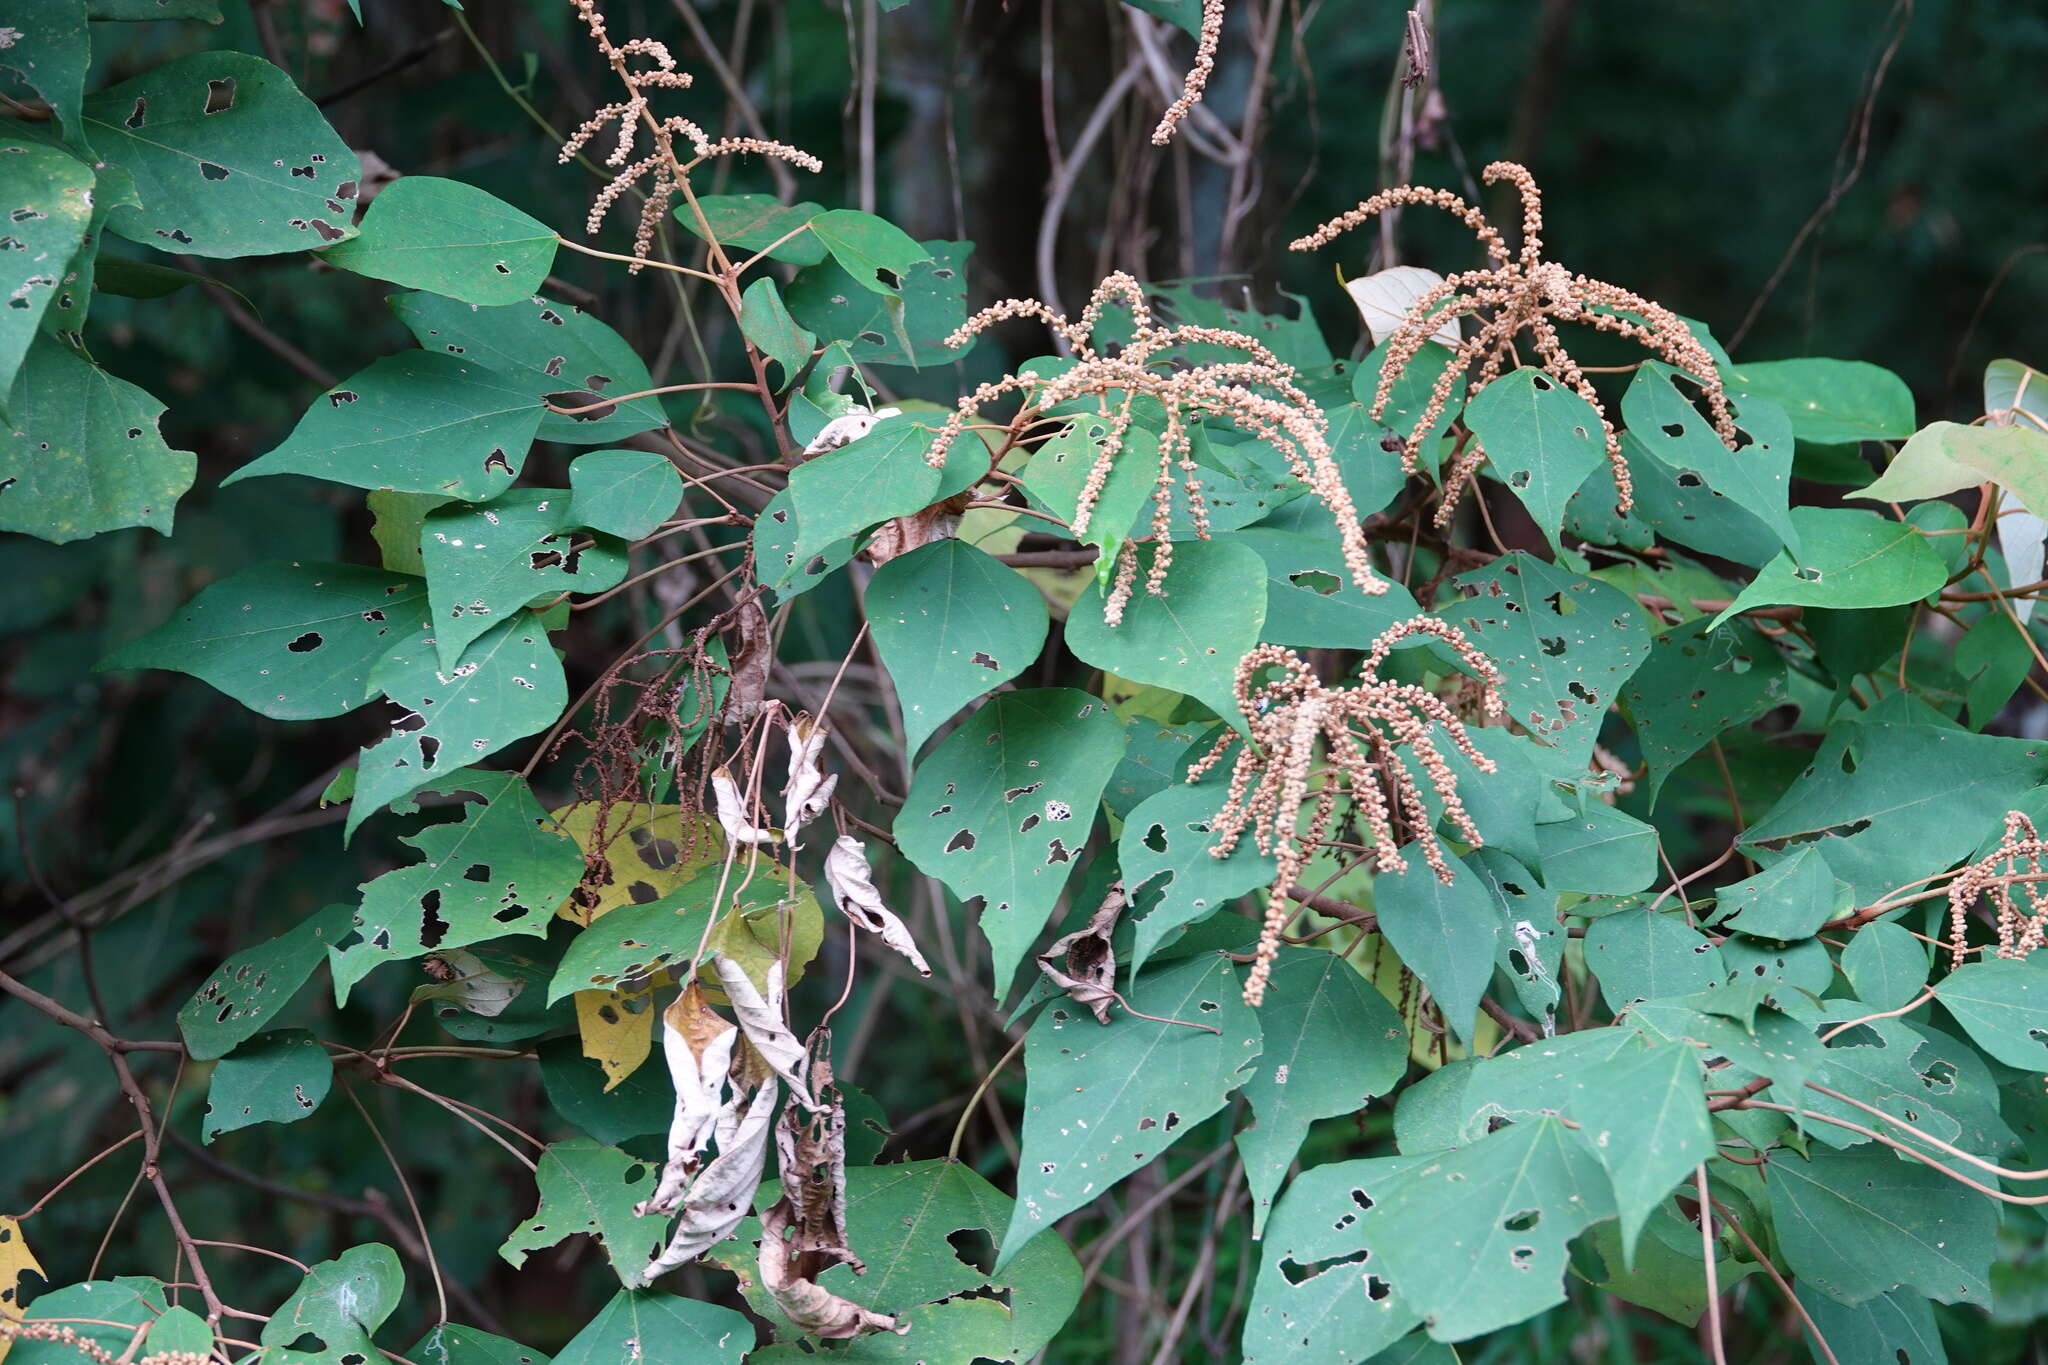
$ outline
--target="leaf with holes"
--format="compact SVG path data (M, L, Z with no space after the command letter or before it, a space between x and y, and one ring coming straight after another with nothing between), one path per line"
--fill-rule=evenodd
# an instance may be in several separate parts
M1869 363L1826 358L1803 358L1751 364L1727 370L1724 379L1731 398L1738 403L1746 395L1764 398L1780 407L1792 421L1792 435L1800 441L1823 445L1906 439L1915 429L1913 397L1903 380L1889 371Z
M1409 1037L1401 1016L1355 968L1334 952L1283 947L1258 1013L1263 1044L1254 1072L1243 1087L1257 1122L1235 1138L1253 1200L1253 1236L1260 1236L1274 1199L1314 1120L1361 1111L1372 1097L1390 1094L1408 1069ZM1326 1046L1333 1038L1345 1040L1335 1051Z
M1788 701L1788 671L1782 654L1749 623L1738 619L1711 631L1704 620L1693 620L1652 636L1648 658L1624 687L1624 704L1642 747L1652 807L1667 777L1727 730Z
M583 1138L550 1144L541 1156L535 1176L540 1201L536 1211L512 1230L498 1250L501 1257L516 1268L523 1265L531 1251L554 1246L573 1234L588 1233L604 1245L606 1257L623 1286L631 1286L668 1239L667 1217L636 1214L633 1207L652 1193L657 1171L648 1162Z
M927 738L968 702L995 690L1037 660L1050 621L1042 595L1020 574L965 542L948 537L883 563L871 579L864 604L869 625L900 698L909 752L915 755Z
M365 276L483 306L510 305L531 297L540 288L554 261L557 237L551 228L492 195L459 181L424 175L401 177L379 190L358 227L358 235L327 250L326 262Z
M472 1327L444 1322L433 1327L421 1339L406 1350L406 1357L422 1365L550 1365L549 1358L542 1353Z
M1601 991L1610 1008L1618 1012L1635 1001L1687 996L1720 988L1729 975L1718 947L1676 913L1659 913L1640 908L1622 910L1595 920L1588 928L1584 943L1585 965L1598 977Z
M403 1287L403 1272L396 1254L386 1245L371 1243L348 1248L339 1257L313 1265L297 1288L263 1326L260 1341L267 1348L263 1360L284 1365L330 1365L353 1354L372 1362L381 1355L370 1337L395 1308Z
M11 42L0 53L0 67L13 72L49 106L49 113L70 144L84 152L85 144L81 113L84 87L90 63L90 46L86 0L0 0L0 25L11 31Z
M713 817L669 804L588 801L566 806L552 813L554 824L584 851L591 879L555 908L561 917L583 925L619 907L646 904L675 893L707 866L716 866L724 856L724 842Z
M1928 951L1917 936L1900 925L1887 920L1878 920L1858 928L1841 954L1841 967L1858 999L1877 1011L1901 1008L1923 991L1929 971Z
M855 535L842 535L809 554L800 564L796 556L803 534L787 487L775 493L755 520L752 534L756 579L784 602L810 589L851 560L857 548Z
M512 741L543 729L560 715L568 699L561 663L535 615L521 611L474 642L454 669L441 673L430 630L399 641L372 670L371 684L403 712L389 737L361 751L355 795L345 827L345 839L374 812L483 759Z
M537 399L549 399L559 407L588 409L573 415L542 411L538 438L577 445L605 445L666 424L660 398L648 395L611 404L608 395L640 394L654 386L643 361L619 333L575 307L541 297L487 309L426 292L390 295L393 313L426 351L463 358L494 373L500 381Z
M1945 563L1915 526L1886 519L1868 511L1842 508L1799 507L1790 514L1800 534L1804 552L1798 559L1787 553L1765 565L1754 578L1714 620L1715 627L1749 608L1785 604L1839 609L1880 607L1916 602L1939 590L1949 575Z
M1132 1009L1155 1018L1119 1011L1103 1026L1086 1012L1057 1001L1034 1020L1026 1040L1027 1101L1018 1169L1018 1199L996 1266L1007 1266L1036 1235L1150 1162L1199 1122L1222 1109L1230 1094L1249 1080L1261 1046L1259 1018L1244 1002L1236 965L1219 954L1204 954L1144 975L1128 991Z
M91 167L62 151L29 143L0 141L0 218L6 230L0 246L0 342L0 412L7 411L7 396L69 265L84 238L93 208L94 173ZM13 54L13 49L0 50L0 66Z
M459 819L432 824L400 840L423 855L420 862L393 870L361 886L362 902L354 917L354 932L329 948L338 1004L345 1004L352 986L383 962L520 934L545 937L554 910L579 881L584 859L575 842L557 829L518 774L482 771L450 782L428 779L436 788L477 795L478 803L464 808Z
M1258 640L1298 648L1365 649L1386 628L1421 613L1412 595L1399 582L1389 582L1385 593L1368 596L1350 578L1336 538L1253 526L1232 533L1230 542L1252 549L1265 565L1267 612Z
M968 353L973 343L955 349L945 342L967 319L966 263L973 244L936 239L920 244L929 259L912 264L902 277L901 296L866 291L836 262L817 265L800 273L787 289L788 307L798 323L821 338L843 344L850 359L863 364L901 364L918 368L952 363Z
M552 1365L739 1365L757 1339L752 1324L738 1312L711 1303L652 1290L626 1290L613 1297L555 1356Z
M789 554L792 565L807 565L817 555L830 553L836 543L890 519L915 512L967 489L987 472L987 449L979 440L964 436L949 449L944 469L934 469L924 460L935 433L932 415L906 413L882 419L865 436L803 462L791 471L787 492L797 530Z
M1245 724L1233 695L1237 662L1259 641L1266 610L1264 563L1253 550L1229 540L1177 542L1160 594L1154 595L1143 587L1155 546L1141 547L1138 580L1120 624L1112 627L1104 621L1105 595L1099 580L1075 604L1067 622L1066 643L1080 659L1121 677L1191 696L1240 729Z
M200 678L258 713L281 721L338 716L365 703L375 694L369 678L377 662L393 645L426 626L426 585L416 578L348 565L274 562L253 566L204 589L165 624L116 650L100 663L99 669L169 668Z
M471 360L411 350L380 359L315 400L285 442L234 472L223 483L276 474L302 474L364 488L449 496L472 501L488 500L504 490L517 476L540 423L541 409L534 396L503 376Z
M702 239L706 226L734 260L765 251L769 258L801 266L816 265L828 254L822 241L802 228L823 211L821 206L808 201L786 206L766 193L698 197L696 203L703 222L687 203L673 210L679 224Z
M916 264L932 259L930 250L884 218L854 210L836 209L817 214L808 220L809 233L823 244L836 263L862 288L883 295L900 295L907 276Z
M96 151L133 173L142 206L114 211L107 224L115 234L161 250L210 257L234 257L320 249L356 235L351 221L362 167L355 155L285 73L261 58L217 49L177 59L87 97L83 117Z
M442 668L452 669L470 644L511 613L543 597L570 593L591 595L615 586L626 576L627 553L608 537L580 545L571 516L571 495L567 490L513 489L481 505L456 505L433 510L423 521L419 545L432 608L431 625Z
M1555 752L1559 770L1581 771L1589 759L1605 714L1649 652L1649 634L1633 601L1607 584L1561 570L1519 551L1453 580L1471 596L1436 613L1459 628L1502 670L1506 708L1539 744Z
M1819 847L1810 844L1797 847L1790 855L1753 876L1721 887L1716 893L1717 907L1727 926L1755 936L1789 942L1810 937L1827 921L1849 908L1847 890L1834 875Z
M1844 1304L1858 1304L1905 1285L1943 1303L1988 1303L1998 1215L1993 1203L1934 1170L1871 1142L1847 1150L1815 1149L1807 1161L1784 1151L1772 1153L1766 1186L1779 1246L1795 1278Z
M1522 366L1494 380L1466 403L1465 417L1495 472L1524 504L1537 526L1556 549L1565 506L1593 470L1606 458L1600 416L1584 398L1534 366Z
M980 925L993 950L996 989L1002 991L1044 926L1090 834L1101 794L1123 754L1125 727L1101 700L1071 689L1032 689L995 695L916 765L909 794L894 823L895 843L918 868L941 881L963 900L981 900Z
M1700 1062L1695 1050L1680 1043L1648 1048L1631 1047L1589 1070L1571 1110L1594 1157L1608 1173L1619 1218L1624 1263L1633 1265L1639 1235L1652 1213L1689 1172L1715 1154Z
M1946 976L1935 988L1936 996L1983 1050L2001 1062L2031 1073L2048 1072L2048 971L2030 961L2009 959L1972 962Z
M59 544L126 527L145 526L169 536L176 502L192 484L197 456L168 446L158 428L165 406L145 391L107 373L47 334L32 343L7 399L7 419L0 423L0 531L25 533Z
M1781 546L1797 555L1803 546L1788 506L1794 442L1791 423L1778 405L1760 396L1734 398L1730 405L1743 440L1738 450L1730 451L1710 422L1678 386L1680 371L1662 363L1650 362L1639 368L1623 399L1622 412L1633 442L1673 476L1676 494L1697 498L1724 498L1760 523ZM1712 551L1715 547L1686 536L1674 523L1679 515L1675 508L1664 508L1667 533L1681 542Z
M353 923L353 909L346 905L333 905L315 913L289 931L226 959L178 1013L178 1023L189 1055L199 1062L219 1058L247 1039L284 1008L327 955L328 948L348 932Z
M1277 870L1273 858L1259 851L1254 838L1241 839L1228 858L1218 859L1209 852L1216 841L1210 823L1227 798L1229 763L1212 770L1198 785L1175 780L1137 806L1126 818L1118 847L1118 862L1129 894L1142 903L1140 893L1157 883L1158 899L1135 924L1127 971L1136 972L1178 929L1216 914L1238 897L1271 884Z
M308 1030L294 1028L275 1030L252 1037L214 1065L209 1084L207 1106L201 1129L202 1141L208 1145L222 1134L263 1122L289 1123L310 1115L326 1096L332 1082L333 1068L328 1053Z
M1931 1303L1914 1293L1894 1291L1848 1306L1803 1282L1794 1288L1798 1298L1817 1331L1843 1365L1866 1360L1884 1365L1950 1365Z
M1460 859L1446 858L1454 880L1444 885L1423 859L1421 848L1411 845L1404 855L1408 865L1405 872L1381 871L1372 882L1380 932L1436 999L1445 1022L1457 1039L1470 1042L1481 996L1492 977L1496 951L1508 927L1481 877Z
M630 541L642 539L676 514L683 495L682 477L670 460L655 452L623 449L590 452L577 457L569 466L571 493L566 522Z

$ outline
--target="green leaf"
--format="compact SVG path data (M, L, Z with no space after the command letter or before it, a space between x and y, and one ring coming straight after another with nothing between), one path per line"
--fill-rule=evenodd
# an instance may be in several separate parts
M86 0L0 0L0 24L15 35L0 57L0 66L15 73L44 100L69 143L84 151L81 105L90 59L90 43ZM202 1352L212 1348L210 1336Z
M285 933L227 958L178 1013L178 1023L190 1057L201 1062L221 1057L249 1038L286 1006L326 956L328 947L342 937L352 924L353 909L346 905L332 905L312 915Z
M410 351L382 358L314 401L285 442L231 474L222 484L273 474L304 474L362 488L451 496L468 501L490 500L515 480L541 422L542 409L530 392L473 359Z
M1809 766L1769 810L1754 819L1740 841L1747 848L1774 851L1811 840L1821 848L1833 873L1851 885L1856 904L1867 904L1897 887L1969 857L1987 829L1998 829L2004 814L2048 777L2048 753L2036 742L1976 735L1936 726L1850 723L1831 727Z
M1401 1151L1413 1154L1470 1144L1505 1122L1561 1114L1570 1119L1602 1065L1629 1050L1633 1041L1629 1029L1610 1026L1590 1028L1532 1042L1485 1058L1465 1060L1443 1068L1400 1093L1395 1116L1395 1138Z
M913 264L904 275L900 295L869 292L834 261L803 270L787 287L788 306L795 319L822 338L843 344L850 359L865 364L897 364L917 367L950 364L970 352L973 342L956 349L944 343L967 320L966 262L974 244L936 239L920 244L929 259Z
M1893 1291L1852 1306L1843 1304L1802 1282L1794 1292L1840 1365L1866 1361L1895 1365L1948 1365L1948 1360L1931 1303L1918 1293ZM1815 1365L1827 1365L1826 1359L1809 1340Z
M1715 895L1727 926L1762 938L1790 941L1808 938L1830 919L1848 909L1846 889L1833 873L1818 845L1801 845L1788 856L1749 878L1722 887Z
M1358 1216L1357 1231L1384 1276L1436 1340L1457 1341L1512 1325L1566 1300L1562 1285L1569 1241L1593 1222L1615 1215L1605 1176L1581 1136L1553 1117L1519 1121L1423 1164L1414 1164L1371 1194L1372 1204Z
M80 1340L91 1342L111 1356L126 1350L144 1326L160 1318L167 1308L161 1282L138 1276L123 1276L112 1280L75 1283L38 1294L24 1315L28 1321L67 1322ZM85 1357L77 1346L55 1341L14 1340L7 1358L15 1365L78 1365Z
M1944 562L1914 526L1885 519L1867 511L1841 508L1798 507L1791 512L1805 551L1798 560L1788 553L1766 564L1726 609L1713 619L1716 626L1750 608L1786 604L1831 608L1869 608L1916 602L1941 589L1948 575Z
M1675 1201L1667 1200L1652 1214L1639 1241L1633 1266L1624 1266L1617 1222L1596 1224L1573 1245L1572 1269L1598 1288L1690 1328L1697 1325L1708 1303L1699 1228L1675 1210ZM1726 1253L1724 1243L1716 1242L1717 1290L1725 1294L1734 1283L1758 1268L1754 1262L1738 1262Z
M94 173L89 166L61 150L20 142L0 145L0 202L6 208L6 250L0 253L0 292L7 300L0 312L0 411L7 411L7 397L32 343L37 339L45 314L86 234L93 207ZM0 64L15 57L16 48L0 50Z
M930 735L969 702L1002 686L1038 658L1050 621L1042 594L1020 574L965 542L948 537L887 561L877 569L867 589L865 609L870 628L901 701L909 751L914 756Z
M1674 474L1673 497L1697 500L1723 498L1759 522L1782 547L1796 554L1804 548L1788 507L1794 443L1791 424L1780 407L1762 397L1744 396L1731 400L1731 409L1746 440L1739 450L1729 450L1708 419L1677 386L1680 370L1652 361L1639 368L1623 398L1622 411L1630 435L1657 463ZM1682 514L1676 506L1662 509L1661 528L1677 540L1711 552L1717 547L1687 537L1675 523ZM1640 475L1652 473L1633 466Z
M809 231L861 288L885 295L899 295L914 264L931 259L933 253L902 230L880 217L854 210L836 209L815 214L808 222Z
M1018 1170L1018 1204L1005 1233L996 1268L1009 1264L1034 1237L1066 1214L1087 1205L1224 1106L1231 1092L1247 1081L1261 1045L1258 1017L1244 1003L1236 966L1220 954L1203 954L1140 977L1127 991L1134 1010L1157 1018L1119 1011L1106 1026L1068 1002L1056 1001L1039 1015L1027 1034L1025 1060L1028 1089ZM1221 1032L1185 1026L1197 1022Z
M762 277L748 287L743 296L739 320L743 336L782 368L782 379L777 391L787 388L810 360L817 338L792 318L773 279Z
M696 200L705 222L731 257L736 249L740 257L768 249L769 258L803 266L814 265L826 259L826 249L819 237L797 230L824 211L817 204L806 202L786 206L765 193L700 197ZM685 203L674 210L677 221L695 236L704 237L697 217Z
M260 1341L271 1349L263 1354L265 1365L330 1365L353 1352L368 1362L381 1357L370 1336L394 1309L403 1287L403 1272L396 1254L386 1245L371 1243L351 1247L336 1258L313 1265L297 1289L263 1326ZM319 1344L311 1350L297 1349L302 1339L310 1334Z
M362 903L354 918L355 933L329 948L338 1004L345 1004L352 986L382 962L517 934L545 936L555 911L583 875L583 858L579 847L547 817L521 777L508 772L480 772L457 778L427 778L439 789L476 794L480 801L455 820L432 824L400 840L423 855L420 862L392 870L361 886Z
M1877 1011L1900 1008L1919 995L1926 983L1929 970L1928 950L1912 933L1892 921L1878 920L1857 928L1841 957L1841 965L1858 999Z
M901 851L922 871L939 879L963 901L981 899L980 924L993 949L997 989L1005 986L1044 926L1088 838L1100 796L1124 749L1124 726L1101 700L1071 689L1034 689L998 694L918 762L907 799L895 820L894 837Z
M539 1352L473 1327L450 1323L440 1323L404 1352L406 1356L420 1365L550 1365L549 1357Z
M1253 550L1229 540L1177 542L1160 594L1151 594L1144 584L1156 546L1141 547L1137 581L1119 626L1105 623L1105 591L1099 580L1085 592L1069 614L1065 638L1068 647L1083 661L1132 681L1155 685L1196 698L1222 719L1244 728L1233 690L1237 663L1259 641L1266 610L1264 564Z
M361 172L359 160L285 73L259 57L215 49L174 60L87 97L83 115L94 146L102 157L131 171L142 204L111 213L107 227L118 235L162 250L211 257L234 257L318 249L356 235L351 219Z
M184 270L118 256L105 256L97 259L92 266L94 273L88 284L100 292L132 299L153 299L165 297L194 284L211 284L227 291L246 305L250 301L239 291L212 277Z
M145 1351L152 1356L162 1353L185 1352L205 1357L214 1350L215 1332L197 1313L183 1306L171 1306L156 1319L145 1340Z
M1192 36L1199 36L1201 28L1202 8L1199 0L1126 0L1132 7L1174 24Z
M98 665L100 669L173 669L201 679L260 714L277 720L302 720L340 715L363 704L375 694L369 679L377 662L394 644L427 626L426 585L418 579L349 565L269 562L250 567L204 589L163 625L117 649Z
M778 601L786 601L809 590L852 559L857 547L853 534L841 536L808 555L800 564L795 554L803 531L794 510L789 489L776 492L756 519L752 533L755 567L759 582L775 594Z
M1943 1303L1987 1303L1998 1216L1994 1204L1932 1169L1872 1143L1841 1151L1819 1147L1804 1161L1787 1153L1772 1153L1766 1185L1780 1249L1795 1278L1844 1304L1857 1304L1905 1285Z
M143 390L105 372L46 334L31 344L7 401L7 419L0 426L0 531L23 532L59 544L130 526L146 526L168 536L177 499L190 487L198 464L193 453L169 448L158 428L164 405Z
M622 547L603 539L578 549L569 491L515 488L481 505L455 505L431 511L424 520L419 544L432 608L432 626L442 668L452 670L466 648L510 613L543 597L565 593L596 594L616 585L626 576L627 556Z
M218 25L222 20L218 0L87 0L88 15L92 20L131 21L190 19Z
M1380 871L1372 883L1380 932L1436 999L1445 1022L1455 1037L1469 1044L1480 999L1493 975L1495 953L1507 926L1481 878L1460 859L1446 859L1454 879L1446 886L1423 859L1420 847L1409 847L1406 872Z
M331 264L365 276L431 292L478 306L514 304L535 295L552 266L558 237L551 228L492 195L460 181L415 175L400 177L379 190L358 226L358 236L329 249L324 258Z
M1653 635L1648 658L1623 689L1625 704L1643 750L1652 808L1666 778L1725 731L1753 719L1788 699L1788 671L1782 654L1752 626L1739 619L1714 630L1701 618Z
M1676 1044L1640 1050L1630 1049L1599 1065L1589 1076L1572 1108L1594 1157L1608 1172L1619 1217L1624 1263L1633 1265L1639 1234L1652 1213L1687 1174L1716 1153L1699 1061L1694 1049Z
M1381 595L1367 595L1351 580L1335 537L1315 536L1254 526L1231 533L1230 542L1252 549L1265 564L1267 612L1259 640L1299 648L1364 649L1388 627L1421 613L1409 590L1392 581Z
M1560 546L1558 535L1566 503L1606 456L1600 416L1584 398L1534 366L1522 366L1493 381L1467 402L1464 417L1496 473L1519 498L1554 549Z
M1244 894L1271 884L1277 872L1274 859L1258 850L1255 838L1240 839L1228 858L1217 859L1209 851L1216 841L1210 823L1227 798L1229 764L1218 765L1198 785L1175 780L1135 807L1125 819L1118 850L1118 862L1128 894L1136 901L1148 886L1159 891L1156 903L1136 922L1127 970L1136 971L1180 928L1211 916Z
M430 630L400 641L375 667L370 683L420 724L398 731L362 751L354 800L345 827L345 838L373 813L484 758L513 741L543 729L559 716L568 700L562 665L536 618L522 610L477 640L450 673L440 673Z
M572 494L565 518L565 524L588 528L629 541L641 540L675 515L683 495L682 477L670 460L654 452L622 449L589 452L576 458L568 467Z
M1586 966L1598 977L1603 998L1616 1013L1636 1001L1686 996L1719 988L1728 980L1728 972L1717 947L1676 913L1654 913L1646 909L1622 910L1592 921L1583 940Z
M1381 1256L1366 1247L1357 1215L1428 1158L1403 1156L1346 1161L1312 1167L1294 1178L1281 1198L1263 1235L1257 1279L1243 1329L1242 1345L1244 1365L1300 1365L1304 1362L1358 1362L1396 1345L1422 1318L1382 1274Z
M1258 1121L1235 1139L1253 1198L1253 1237L1260 1236L1274 1199L1314 1120L1360 1111L1370 1099L1392 1092L1407 1070L1410 1037L1400 1015L1358 971L1332 951L1283 948L1257 1013L1264 1045L1244 1091ZM1330 1049L1330 1039L1344 1039L1342 1048Z
M1911 435L1915 426L1912 395L1903 381L1890 372L1869 363L1821 358L1755 363L1726 371L1725 379L1731 398L1738 402L1744 395L1764 398L1780 407L1792 421L1792 433L1799 441L1825 445L1875 440L1899 440Z
M540 1204L533 1214L513 1229L497 1252L515 1268L522 1267L531 1251L555 1245L572 1234L587 1233L603 1243L607 1259L624 1287L638 1284L641 1272L667 1242L668 1220L664 1215L636 1215L633 1207L652 1193L656 1178L655 1167L622 1151L583 1138L549 1144L539 1161L535 1177Z
M642 1064L609 1090L605 1088L607 1078L599 1064L583 1056L580 1041L572 1037L543 1042L538 1049L540 1072L548 1103L557 1114L599 1143L614 1147L632 1138L667 1132L673 1111L674 1091L664 1066Z
M1561 570L1517 551L1453 581L1473 596L1436 613L1461 629L1502 671L1507 710L1540 744L1557 752L1557 766L1580 770L1589 759L1604 716L1621 689L1649 653L1649 637L1640 612L1627 596L1603 583Z
M492 308L481 308L426 292L390 295L392 311L426 351L457 356L493 372L503 383L538 399L567 394L557 406L579 408L611 394L642 393L654 386L643 361L616 331L579 309L541 297ZM578 445L605 445L666 424L667 419L658 396L628 399L608 413L600 409L572 416L542 411L538 439Z
M791 562L806 563L838 542L885 521L916 512L970 485L986 471L986 447L969 435L954 444L943 470L928 465L925 457L935 433L921 414L901 414L881 420L865 436L803 462L790 472L788 498L797 525Z
M1652 826L1598 800L1584 800L1581 812L1564 820L1543 823L1535 827L1543 885L1547 891L1602 895L1626 895L1649 888L1658 876L1658 831Z
M207 1144L225 1133L264 1122L289 1123L310 1115L325 1097L332 1082L333 1068L328 1053L307 1029L278 1029L252 1037L214 1065L209 1084L207 1106L202 1126L202 1141Z
M1974 961L1951 973L1936 986L1936 996L1980 1048L1999 1061L2033 1074L2048 1071L2048 970L2022 959Z
M706 1302L651 1290L626 1290L613 1297L554 1357L553 1365L738 1365L755 1343L755 1329L741 1313Z

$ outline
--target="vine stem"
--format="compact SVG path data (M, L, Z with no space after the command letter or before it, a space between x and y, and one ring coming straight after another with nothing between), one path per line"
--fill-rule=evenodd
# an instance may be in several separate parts
M437 1323L446 1323L448 1319L447 1294L441 1271L429 1237L428 1230L410 1185L399 1162L378 1126L351 1086L344 1082L343 1091L362 1118L389 1163L414 1220L435 1287L437 1299Z
M1717 1201L1709 1200L1711 1207L1736 1234L1755 1261L1761 1265L1813 1338L1827 1365L1840 1365L1839 1361L1816 1324L1788 1282L1733 1215Z
M947 1160L956 1161L969 1122L977 1106L994 1081L1007 1065L1018 1056L1024 1048L1027 1035L1020 1035L991 1068L968 1098L951 1136L947 1151Z
M1706 1311L1707 1336L1714 1365L1727 1365L1724 1344L1713 1230L1714 1212L1708 1190L1706 1165L1703 1161L1695 1170L1694 1177L1697 1192L1704 1260L1704 1271L1707 1300Z

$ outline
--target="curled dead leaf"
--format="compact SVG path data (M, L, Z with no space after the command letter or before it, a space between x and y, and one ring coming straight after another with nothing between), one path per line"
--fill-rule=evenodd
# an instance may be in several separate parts
M730 770L720 765L711 775L716 817L729 844L736 846L770 844L778 841L778 834L773 830L757 826L752 823L740 790Z
M786 731L789 747L787 778L783 789L785 816L784 832L793 851L800 847L797 841L798 831L825 810L837 785L838 774L825 775L819 762L829 731L825 722L800 714L789 723Z
M1112 882L1102 903L1084 927L1055 941L1036 958L1039 969L1076 1003L1090 1010L1101 1024L1109 1023L1109 1006L1118 999L1115 987L1116 964L1110 941L1118 919L1128 902L1121 881Z
M751 720L762 708L774 653L768 618L757 597L746 597L735 607L723 633L728 658L729 686L720 718L723 723Z
M690 982L663 1014L663 1049L676 1097L665 1162L654 1194L635 1208L636 1214L671 1214L678 1208L709 1147L719 1121L732 1111L727 1083L740 1031L709 1006L696 982Z
M681 1215L666 1246L638 1277L642 1286L695 1258L729 1236L746 1215L765 1170L765 1159L780 1087L772 1075L764 1077L750 1095L743 1110L733 1101L721 1111L715 1132L718 1154L699 1172L689 1186L681 1206Z
M714 959L716 971L750 1048L790 1086L793 1097L806 1109L815 1108L815 1101L804 1077L805 1051L784 1020L784 967L779 959L769 964L765 991L758 988L739 963L720 953Z
M488 1018L500 1015L525 988L524 981L490 970L474 954L461 950L446 950L428 956L421 966L435 982L415 988L411 998L415 1003L431 999L452 1000L468 1013Z
M859 407L828 422L804 448L802 454L808 458L839 448L866 435L884 418L900 415L900 409L892 405L873 411Z
M824 870L830 895L840 911L861 928L878 936L886 945L906 958L922 976L929 977L932 971L900 918L885 906L872 880L872 870L862 842L848 835L840 835L827 856Z

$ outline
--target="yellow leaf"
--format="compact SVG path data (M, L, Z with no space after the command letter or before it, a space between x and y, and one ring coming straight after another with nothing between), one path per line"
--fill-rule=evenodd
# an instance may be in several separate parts
M556 911L561 917L583 925L620 905L647 903L677 890L707 865L714 864L724 856L724 844L715 819L699 812L684 812L680 806L616 803L605 814L606 857L610 865L610 877L600 886L579 889ZM598 838L594 825L600 813L599 802L582 802L560 809L552 817L588 853Z
M672 979L665 971L637 991L593 990L575 992L573 998L585 1056L598 1062L606 1078L605 1090L611 1090L636 1070L650 1055L654 1023L658 1013L653 1007L656 990L672 984Z
M31 1273L40 1278L46 1278L46 1273L27 1245L18 1221L9 1217L0 1217L0 1316L18 1318L22 1316L20 1295L25 1277ZM13 1339L0 1336L0 1360L4 1360L12 1348Z

